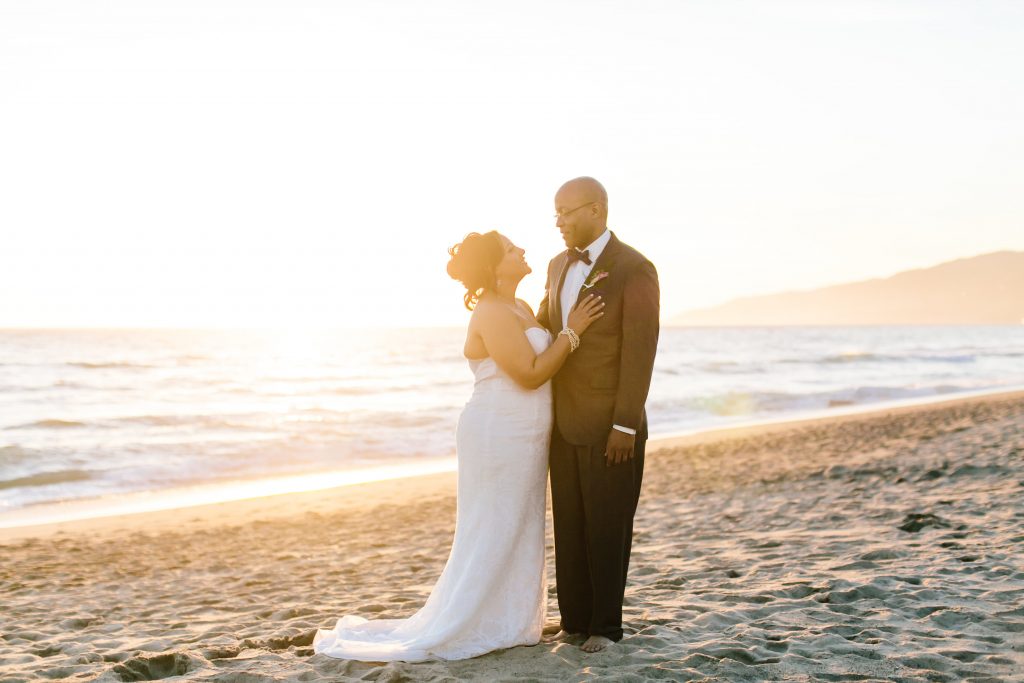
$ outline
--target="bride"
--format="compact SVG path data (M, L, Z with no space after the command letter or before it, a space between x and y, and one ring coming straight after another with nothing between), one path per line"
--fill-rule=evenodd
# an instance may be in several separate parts
M449 275L466 285L465 306L472 311L463 352L475 376L475 388L459 419L456 435L458 469L456 534L446 566L423 607L409 618L370 621L353 615L341 617L332 630L319 629L312 644L315 652L333 657L369 661L420 661L432 658L455 660L478 656L497 649L536 644L540 640L546 609L544 535L547 464L552 421L552 401L549 381L579 343L579 336L602 315L600 297L588 296L569 314L568 325L554 340L536 320L529 306L514 296L519 283L531 270L524 258L525 251L494 230L485 234L472 233L450 250Z

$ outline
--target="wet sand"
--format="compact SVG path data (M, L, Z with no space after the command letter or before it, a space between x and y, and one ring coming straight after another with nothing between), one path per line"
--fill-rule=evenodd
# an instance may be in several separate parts
M342 613L387 618L408 616L421 605L444 564L455 525L455 475L445 474L176 510L0 531L0 681L181 679L218 681L403 680L803 680L1003 681L1024 678L1024 394L1008 394L821 420L720 432L651 443L637 521L626 608L627 637L608 652L589 656L570 644L541 643L463 661L416 664L347 662L311 654L312 634ZM557 622L549 537L549 623Z

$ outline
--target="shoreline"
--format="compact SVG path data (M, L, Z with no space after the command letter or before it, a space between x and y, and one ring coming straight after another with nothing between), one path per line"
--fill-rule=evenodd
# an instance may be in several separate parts
M397 502L393 494L396 488L409 495L442 498L455 496L456 460L452 457L424 463L310 474L217 485L202 486L125 495L140 504L114 504L98 499L41 504L0 516L0 543L17 539L83 532L100 533L107 530L163 528L185 524L194 527L216 524L241 524L256 516L263 518L342 509L363 509L367 506ZM819 412L653 436L648 439L648 458L672 449L771 434L809 427L822 427L847 422L940 409L956 405L1024 398L1024 388L1015 388L976 392L829 409ZM292 482L296 480L307 482L304 488L288 488L244 496L216 496L231 490L264 489L274 482ZM209 491L215 498L187 504L160 504L159 500L169 501L176 496L196 489ZM366 477L365 472L373 472L376 476ZM34 513L31 518L24 513L29 510ZM348 481L331 483L336 478Z
M0 540L7 530L144 514L155 514L278 496L343 489L364 484L427 476L456 470L454 457L409 463L389 464L351 469L257 478L121 494L113 502L104 497L91 497L67 501L35 504L0 515Z
M992 400L1024 398L1024 386L1015 385L994 390L981 390L848 406L840 406L790 415L782 417L748 421L725 426L685 430L649 437L648 449L661 449L702 443L736 437L752 436L807 426L822 425L891 414L898 415L956 404L981 402Z

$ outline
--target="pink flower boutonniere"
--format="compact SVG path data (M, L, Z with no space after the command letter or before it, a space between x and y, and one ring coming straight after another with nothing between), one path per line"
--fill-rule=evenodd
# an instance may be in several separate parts
M605 278L610 274L606 271L602 270L596 272L592 274L587 282L583 285L583 289L589 289L595 286L599 282Z

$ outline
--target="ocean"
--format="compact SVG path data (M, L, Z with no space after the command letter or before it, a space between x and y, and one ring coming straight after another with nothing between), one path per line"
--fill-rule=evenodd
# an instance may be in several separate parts
M84 501L114 504L123 498L286 477L330 483L363 473L451 470L456 420L472 389L472 376L461 353L464 330L452 328L318 332L149 330L0 330L0 522L15 517L23 524L40 505ZM801 417L893 402L1018 388L1024 385L1024 325L984 327L663 328L648 405L651 437L757 421Z

